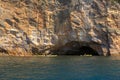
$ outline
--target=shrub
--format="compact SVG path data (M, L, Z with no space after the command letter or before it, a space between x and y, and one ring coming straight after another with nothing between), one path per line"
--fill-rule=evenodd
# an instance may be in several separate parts
M114 3L115 2L120 3L120 0L112 0L110 1Z

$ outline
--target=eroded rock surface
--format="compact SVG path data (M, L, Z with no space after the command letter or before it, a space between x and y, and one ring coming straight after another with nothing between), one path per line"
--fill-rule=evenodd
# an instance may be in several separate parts
M20 0L0 0L0 51L2 52L6 51L10 54L17 55L22 55L23 53L28 54L28 53L39 54L52 54L51 51L56 52L61 50L59 49L64 50L63 46L67 47L67 49L69 48L73 48L74 46L76 44L70 45L73 46L73 47L65 46L67 44L73 42L78 42L78 43L80 47L84 46L88 46L93 49L97 51L100 55L119 55L120 53L120 6L117 2L113 4L108 0Z

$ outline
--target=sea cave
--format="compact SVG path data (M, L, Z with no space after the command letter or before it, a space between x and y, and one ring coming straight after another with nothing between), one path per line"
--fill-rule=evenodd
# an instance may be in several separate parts
M59 49L58 51L57 49L58 55L64 55L77 56L77 55L80 56L100 56L100 53L98 52L99 50L99 46L97 44L89 43L81 42L83 43L79 42L71 42L66 44L60 48ZM96 47L96 45L97 45L97 46ZM95 47L94 48L94 46L95 46Z

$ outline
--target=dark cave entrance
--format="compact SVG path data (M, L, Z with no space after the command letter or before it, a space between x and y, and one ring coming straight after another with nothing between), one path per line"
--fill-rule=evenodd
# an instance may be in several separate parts
M64 55L74 55L87 56L99 56L98 52L95 50L87 46L84 46L80 47L81 48L74 50L76 49L71 49L67 51L66 50Z
M98 52L96 51L90 47L86 46L82 46L81 48L80 46L79 53L81 55L90 55L95 56L99 56Z
M93 47L89 46L88 42L86 45L86 43L82 43L82 44L78 42L73 42L75 43L71 42L73 43L68 43L63 47L59 50L59 55L66 55L77 56L75 55L84 56L100 56L99 52L96 51L98 50L91 48Z

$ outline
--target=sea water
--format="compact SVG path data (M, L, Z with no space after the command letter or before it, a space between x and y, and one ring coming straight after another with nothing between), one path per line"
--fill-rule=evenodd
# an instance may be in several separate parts
M120 57L90 57L72 56L67 56L49 57L41 57L37 56L39 57L0 57L0 80L120 80Z

